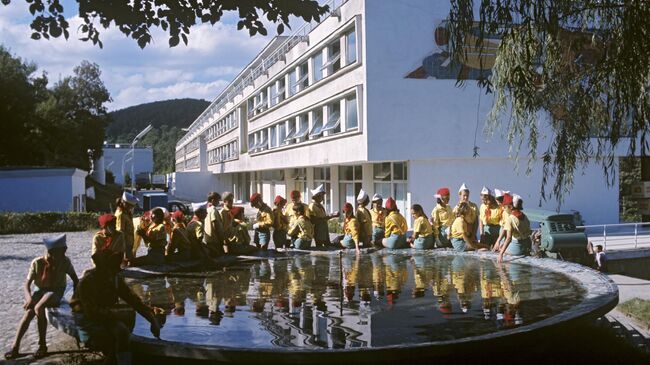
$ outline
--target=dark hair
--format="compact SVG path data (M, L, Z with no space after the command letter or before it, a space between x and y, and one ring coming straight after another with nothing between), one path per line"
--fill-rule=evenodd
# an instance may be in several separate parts
M160 208L155 208L151 211L152 219L158 217L162 219L164 219L164 211Z
M524 200L520 199L517 201L517 205L512 208L519 210L523 210L523 201Z
M210 192L207 197L207 199L209 202L215 200L221 200L221 195L219 193L215 192Z
M596 247L598 251L602 251L603 249L603 245L596 245Z
M425 219L429 219L428 218L424 212L422 206L418 204L413 204L411 208L413 212L414 212L421 216L425 217Z
M206 208L199 208L193 212L193 214L202 220L207 216L207 212Z
M122 208L124 207L124 203L122 199L120 198L122 197L118 197L115 201L115 206L116 208L120 207L118 208Z
M305 211L305 209L304 204L300 203L296 203L293 207L293 210L297 213L303 215L304 215Z
M460 202L457 208L456 214L457 216L461 215L465 215L468 211L469 209L469 205L465 202Z

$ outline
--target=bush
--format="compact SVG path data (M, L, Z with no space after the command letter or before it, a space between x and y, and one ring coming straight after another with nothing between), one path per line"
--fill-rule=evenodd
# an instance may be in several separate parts
M328 221L328 229L330 233L343 234L344 234L343 227L343 220L340 218L333 218L329 220Z
M93 229L97 227L97 213L77 212L37 212L35 213L0 213L0 234L13 234L17 233L22 234L31 233L54 232L84 231Z

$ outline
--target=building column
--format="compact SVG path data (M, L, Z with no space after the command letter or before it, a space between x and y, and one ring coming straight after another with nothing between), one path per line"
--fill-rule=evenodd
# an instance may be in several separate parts
M363 163L362 166L362 188L368 193L370 200L375 193L374 188L374 174L373 163Z
M341 211L340 196L339 170L338 165L331 165L330 168L330 182L332 189L332 211Z

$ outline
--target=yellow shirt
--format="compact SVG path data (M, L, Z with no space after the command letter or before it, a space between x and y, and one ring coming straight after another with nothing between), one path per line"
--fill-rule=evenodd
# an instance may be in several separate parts
M272 212L273 216L273 228L277 231L287 231L289 226L289 219L288 217L284 215L283 211L277 207L275 207Z
M224 235L223 226L220 215L218 211L217 207L210 205L207 209L207 214L205 218L203 227L204 231L204 238L206 243L223 244L224 240Z
M504 227L504 229L511 232L514 239L520 240L525 238L529 238L532 232L530 228L530 223L528 219L524 214L521 218L517 218L517 217L511 214L508 218Z
M202 242L203 232L203 223L197 220L192 220L187 224L186 229L189 234L190 239L195 243L200 243Z
M451 229L451 238L458 238L463 239L467 224L462 217L456 217L452 224Z
M431 216L433 223L432 227L434 234L439 235L442 227L451 227L454 217L452 209L449 204L442 206L441 204L437 204L432 211Z
M389 237L392 234L403 235L408 231L407 223L405 219L399 212L395 211L391 211L385 220L385 237Z
M489 208L486 204L481 204L480 209L480 220L483 225L499 225L501 221L502 211L501 207L497 206L493 208ZM488 208L490 212L490 218L488 221L486 213Z
M247 228L245 224L235 224L230 231L231 235L227 239L229 243L246 245L250 245L250 236Z
M256 218L257 223L260 229L270 229L273 225L273 214L271 209L267 204L263 204L260 208L257 213Z
M299 216L289 230L288 233L290 236L299 238L303 240L309 240L313 239L314 233L313 226L311 222L303 216Z
M378 209L376 208L371 209L370 211L372 222L372 226L378 228L384 228L385 226L385 219L387 215L387 212L385 208L382 207Z
M115 231L111 237L106 236L101 230L94 235L93 239L93 243L91 253L93 256L97 251L108 250L115 252L124 253L126 250L124 235L123 232Z
M115 213L116 221L116 230L122 232L124 235L124 239L127 246L132 247L133 245L135 235L134 234L134 225L133 218L131 214L124 211L120 208L118 208Z
M167 234L165 224L161 224L157 225L152 224L148 230L147 235L149 242L147 242L148 247L157 248L165 248L167 245Z
M358 244L359 242L359 223L357 219L353 217L349 218L346 218L344 224L344 231L346 235L350 235L354 241Z
M292 226L295 221L297 218L293 210L293 208L295 204L292 202L290 202L285 206L284 211L284 215L289 218L289 226ZM311 213L309 209L308 205L304 204L305 212L305 217L308 218L310 217Z
M364 237L372 237L373 220L371 214L367 208L361 206L357 208L356 214L356 218L359 224L360 235Z
M230 209L228 207L224 206L219 212L223 227L224 231L224 232L228 232L232 229L233 225L233 219L231 215Z
M465 221L470 225L477 223L478 216L479 212L478 206L469 200L467 203L470 209L468 214L466 214ZM458 205L453 209L453 210L454 217L457 211L458 207Z
M506 209L502 207L501 219L499 223L501 225L504 230L506 226L510 215L510 214Z
M327 214L323 205L314 201L312 201L309 205L310 217L308 218L326 218Z
M40 289L66 288L66 275L74 276L75 272L71 262L66 255L61 263L53 267L45 281L43 281L43 275L46 265L46 257L40 257L33 260L30 267L27 279L29 280L33 280L34 284Z
M423 216L419 216L421 217L416 218L414 222L413 229L413 233L415 238L422 237L427 237L433 235L433 230L431 225L427 219Z

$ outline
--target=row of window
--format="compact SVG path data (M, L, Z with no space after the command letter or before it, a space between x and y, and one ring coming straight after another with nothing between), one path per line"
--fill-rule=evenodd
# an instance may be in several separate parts
M175 171L178 172L184 171L185 167L185 162L179 162L177 163L176 164Z
M206 130L205 138L207 142L211 141L228 132L236 128L238 123L237 122L236 109L230 113L210 127Z
M193 139L185 146L185 152L186 154L196 150L199 149L200 142L198 137Z
M248 138L249 152L253 153L292 144L334 135L343 131L350 131L358 129L359 122L357 98L355 92L345 97L315 108L309 111L250 134ZM344 110L343 115L340 110Z
M185 163L185 169L194 169L199 167L199 155L195 156L186 160Z
M234 140L226 144L215 148L208 151L207 154L208 163L209 165L227 161L237 159L238 157L238 140Z
M248 116L251 118L306 89L311 85L335 73L345 66L355 63L358 57L356 33L353 27L341 37L335 39L315 52L306 60L288 72L272 82L248 100ZM341 57L341 47L343 42L345 49L345 58L343 63Z

